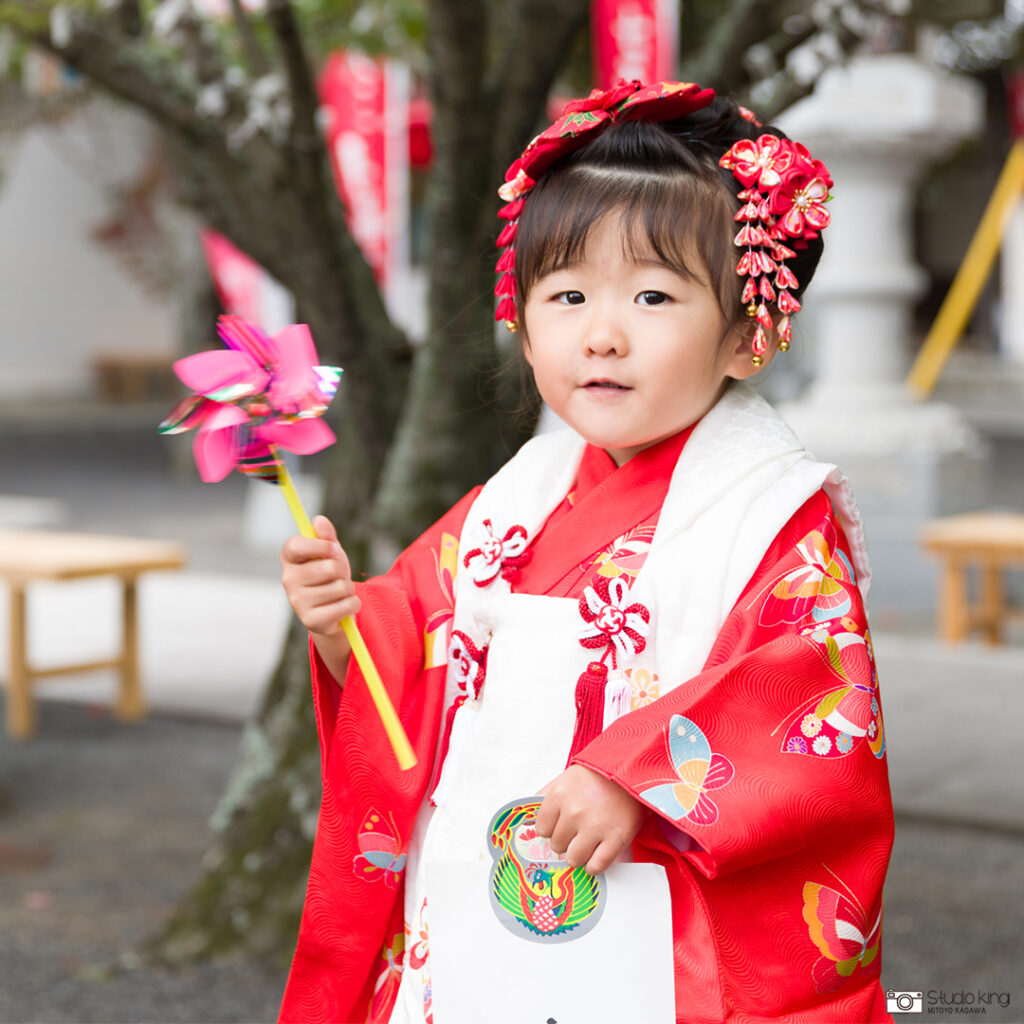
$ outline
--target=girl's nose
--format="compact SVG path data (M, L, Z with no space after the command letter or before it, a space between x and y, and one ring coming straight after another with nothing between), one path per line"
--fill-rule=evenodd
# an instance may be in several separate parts
M611 310L595 308L583 340L587 355L624 357L629 351L629 343L626 330Z

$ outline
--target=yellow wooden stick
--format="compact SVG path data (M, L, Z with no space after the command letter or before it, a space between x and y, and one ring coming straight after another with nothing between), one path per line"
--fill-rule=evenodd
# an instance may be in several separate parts
M976 231L950 288L908 376L907 383L910 389L920 397L925 397L932 391L951 352L964 329L990 271L1011 211L1024 190L1024 139L1017 139L1013 145Z
M417 763L417 759L403 727L384 686L363 638L353 617L346 615L340 622L364 677L384 728L402 770L413 768ZM278 459L278 483L301 534L308 537L316 537L313 526L297 493L283 460Z

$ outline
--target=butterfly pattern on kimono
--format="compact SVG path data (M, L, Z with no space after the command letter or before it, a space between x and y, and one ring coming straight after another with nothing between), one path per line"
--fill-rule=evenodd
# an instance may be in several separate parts
M808 926L811 940L822 954L811 970L818 993L827 993L840 987L858 970L875 972L880 969L880 949L882 912L880 904L876 913L866 914L854 897L820 883L808 881L803 885L803 917Z
M386 818L372 807L367 814L357 836L357 842L360 852L353 859L353 869L366 881L382 881L390 888L397 888L401 874L406 865L407 855L401 852L401 845L394 822L390 815Z
M781 747L784 752L830 758L845 757L865 742L876 758L884 757L885 739L872 646L868 632L861 633L856 621L844 618L827 626L804 632L804 638L818 647L838 681L837 687L815 697L798 709L788 723Z
M702 730L692 721L675 713L670 720L667 737L669 754L678 777L641 790L638 795L674 821L684 821L699 825L712 825L717 821L719 813L717 806L707 793L722 787L731 781L735 773L734 765L723 755L711 751L710 744Z
M632 528L602 549L580 566L581 570L592 575L596 572L600 576L610 578L625 577L627 585L631 586L643 565L649 553L655 532L655 525L642 524Z
M825 521L821 527L806 534L795 547L802 564L769 584L757 619L762 626L800 623L807 619L818 623L846 616L852 608L852 597L856 584L855 573L849 556L838 547L837 531L831 521Z

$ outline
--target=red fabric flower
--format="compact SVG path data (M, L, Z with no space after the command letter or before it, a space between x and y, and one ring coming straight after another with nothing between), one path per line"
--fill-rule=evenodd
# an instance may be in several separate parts
M770 212L776 217L779 228L791 238L815 238L830 222L830 214L823 204L828 200L830 183L827 173L823 176L813 164L819 161L801 160L796 166L782 176L779 187L773 190L770 197Z
M765 133L756 140L742 140L734 144L720 160L721 166L731 170L736 178L747 188L769 189L779 184L781 174L792 166L795 155L793 144L774 135Z

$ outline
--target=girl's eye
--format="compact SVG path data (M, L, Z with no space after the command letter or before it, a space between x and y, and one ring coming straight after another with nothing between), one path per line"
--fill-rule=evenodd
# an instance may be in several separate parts
M558 293L554 297L556 301L569 305L578 305L585 302L585 297L582 292L570 290Z
M659 291L650 290L644 291L638 294L636 301L639 305L646 306L653 306L662 304L669 301L669 296L664 293Z

